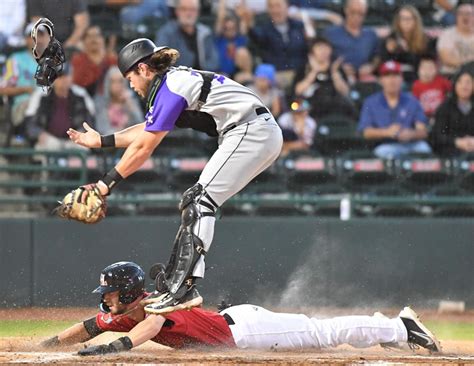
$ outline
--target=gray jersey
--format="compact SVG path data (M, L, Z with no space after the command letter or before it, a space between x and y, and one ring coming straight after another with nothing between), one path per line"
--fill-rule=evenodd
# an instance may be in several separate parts
M203 83L203 77L199 72L186 68L171 68L164 77L145 116L146 125L145 130L150 131L171 131L175 126L176 122L183 111L198 109L198 101ZM214 118L217 131L221 131L231 125L255 119L255 109L264 105L258 96L249 89L224 76L215 74L206 103L201 107L200 112L205 112Z

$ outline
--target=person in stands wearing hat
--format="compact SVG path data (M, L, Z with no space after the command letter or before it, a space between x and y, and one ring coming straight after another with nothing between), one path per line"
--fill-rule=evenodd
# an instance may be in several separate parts
M265 106L270 109L271 113L275 116L279 116L282 110L283 91L276 85L276 70L274 66L270 64L260 64L255 70L253 83L248 86L262 101Z
M313 144L317 124L315 120L309 115L310 105L308 101L303 99L297 99L290 104L290 110L279 117L278 121L283 133L283 139L284 141L281 156L285 156L294 151L307 151Z
M382 91L369 96L362 106L358 129L367 140L375 141L377 145L374 150L374 154L380 158L391 159L414 153L431 153L431 149L426 140L428 135L427 126L428 121L418 100L410 94L401 91L403 81L400 63L393 61L387 61L379 67L379 81L382 86Z

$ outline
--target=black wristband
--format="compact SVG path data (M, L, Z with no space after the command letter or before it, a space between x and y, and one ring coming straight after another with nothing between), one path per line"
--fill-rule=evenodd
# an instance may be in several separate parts
M123 178L117 171L114 167L113 169L106 174L101 180L108 188L109 192L107 193L109 194L114 186L120 182Z
M111 135L102 135L100 136L101 142L101 147L105 148L110 147L115 147L115 135L113 134L109 134Z
M131 350L129 349L133 348L133 344L131 340L128 336L124 336L114 341L109 344L111 347L115 348L117 352L126 351Z
M93 338L100 334L104 332L97 324L96 318L94 317L91 318L84 321L83 322L84 327L87 332L91 338Z

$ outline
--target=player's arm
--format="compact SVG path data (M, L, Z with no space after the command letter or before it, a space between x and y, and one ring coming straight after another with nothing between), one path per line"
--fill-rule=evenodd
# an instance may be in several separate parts
M143 164L151 155L155 149L161 142L168 132L168 131L149 132L142 130L140 133L127 148L121 159L115 168L120 175L124 178L128 177L140 168Z
M96 322L96 317L91 318L79 323L77 323L63 331L57 335L53 337L47 339L40 344L42 347L49 348L58 346L69 345L84 342L91 339L104 332L98 326Z
M143 130L145 126L145 122L134 125L113 134L112 135L102 136L85 122L82 124L86 132L80 132L71 128L67 132L70 139L75 143L82 146L90 148L113 147L120 147L118 148L128 147Z
M127 351L134 347L136 347L153 338L159 333L166 319L160 315L150 315L144 320L137 324L127 335L116 340L111 343L88 347L79 351L78 354L82 356L90 356Z

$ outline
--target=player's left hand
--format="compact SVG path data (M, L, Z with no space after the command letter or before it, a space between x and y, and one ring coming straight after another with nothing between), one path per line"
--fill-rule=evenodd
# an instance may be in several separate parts
M90 185L82 186L72 191L65 196L58 207L53 211L59 216L63 218L72 219L85 223L97 223L105 217L107 208L106 203L106 198L105 198L96 184L88 184Z
M78 355L83 356L87 356L102 355L112 353L116 353L119 351L111 344L101 344L103 345L91 346L87 347L79 351L78 350Z

